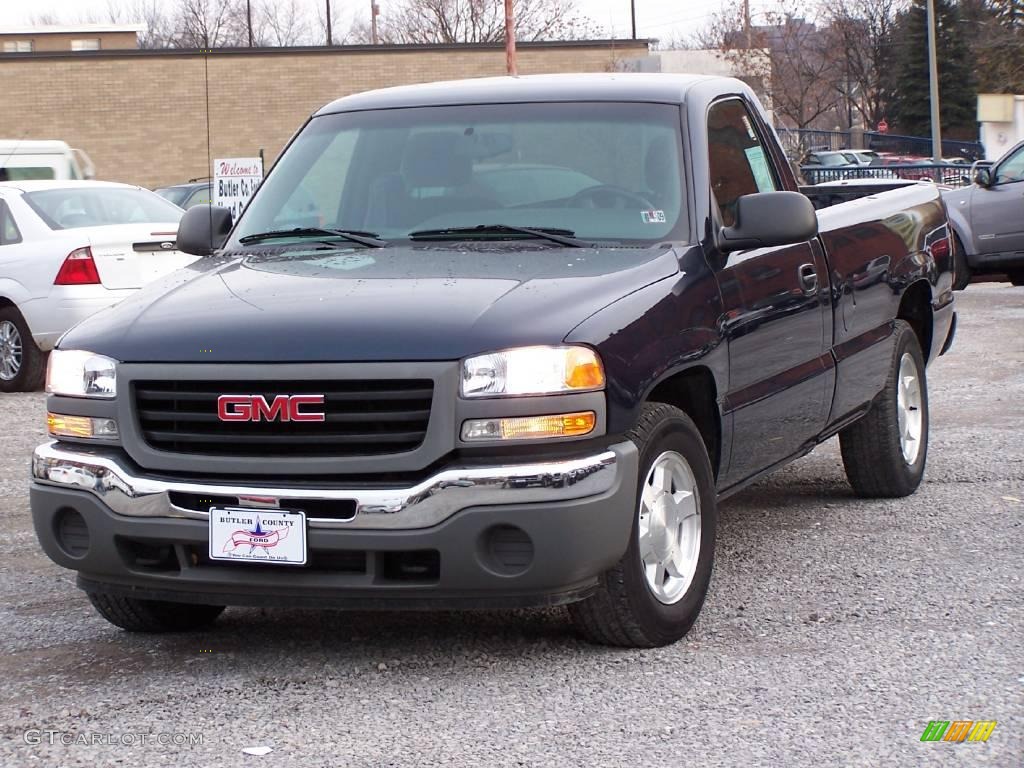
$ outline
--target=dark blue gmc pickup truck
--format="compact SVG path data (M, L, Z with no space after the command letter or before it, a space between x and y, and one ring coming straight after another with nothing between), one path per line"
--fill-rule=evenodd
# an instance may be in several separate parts
M944 207L933 184L873 191L839 205L797 184L752 91L732 79L662 75L578 75L488 79L400 88L350 96L320 109L292 140L239 220L210 205L190 209L181 222L178 246L205 258L69 331L51 356L48 373L49 441L34 452L31 497L35 529L49 558L78 572L78 583L104 618L130 631L183 630L209 624L227 605L410 609L566 605L581 634L597 643L652 647L680 639L696 620L711 581L717 502L838 433L849 482L859 496L910 495L923 479L928 439L927 364L950 346L955 326L950 238Z

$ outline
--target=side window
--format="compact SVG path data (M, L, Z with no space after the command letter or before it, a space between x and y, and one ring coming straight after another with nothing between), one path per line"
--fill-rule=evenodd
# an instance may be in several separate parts
M22 240L21 236L13 217L8 207L4 201L0 200L0 246L18 243Z
M725 225L730 226L735 223L735 209L737 199L744 195L778 190L779 186L770 164L770 159L755 129L755 125L744 103L734 99L713 104L708 114L709 169L711 186Z
M995 180L995 184L1024 181L1024 146L1022 146L1004 162L1000 165L996 173Z

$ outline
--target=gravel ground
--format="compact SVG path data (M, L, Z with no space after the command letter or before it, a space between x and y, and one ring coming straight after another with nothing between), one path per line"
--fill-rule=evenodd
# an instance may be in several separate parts
M230 609L210 633L160 637L126 635L95 616L70 574L51 564L38 550L29 519L26 468L31 447L44 439L42 395L2 396L0 410L5 437L0 453L0 529L8 535L0 568L0 765L5 766L458 766L683 766L1024 766L1024 599L1021 588L1024 545L1024 291L1001 284L974 285L959 298L960 332L954 350L931 367L932 436L926 482L914 497L896 501L857 501L844 481L835 441L726 503L721 510L716 571L704 613L688 637L673 647L650 651L609 650L580 643L562 611L444 614L353 614ZM998 724L988 743L920 743L920 735L929 719L996 719ZM114 739L111 745L51 744L25 744L37 731L60 731L68 739ZM201 745L155 745L156 733L200 735ZM265 757L241 753L251 745L273 748Z

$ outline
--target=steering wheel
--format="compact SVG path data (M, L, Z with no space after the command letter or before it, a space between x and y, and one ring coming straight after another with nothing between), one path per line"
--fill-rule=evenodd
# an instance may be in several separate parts
M620 209L630 207L634 205L646 210L654 209L655 205L640 194L618 186L602 184L589 187L579 191L568 200L568 205L572 207L585 208L615 208Z

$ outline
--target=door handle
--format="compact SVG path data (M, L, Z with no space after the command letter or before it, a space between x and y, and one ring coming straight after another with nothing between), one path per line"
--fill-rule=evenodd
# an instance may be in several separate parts
M803 291L806 295L812 295L816 293L818 288L818 277L817 272L813 264L803 264L798 268L798 272Z

